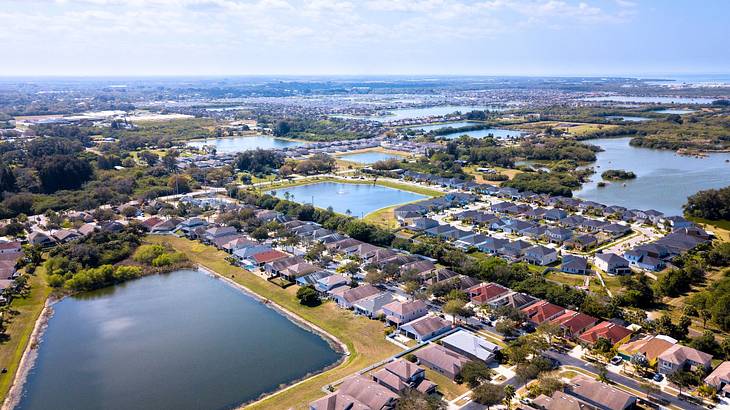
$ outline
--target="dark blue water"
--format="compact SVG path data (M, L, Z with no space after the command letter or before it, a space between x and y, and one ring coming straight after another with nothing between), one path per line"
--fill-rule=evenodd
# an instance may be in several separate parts
M272 309L222 281L192 269L169 274L145 277L125 284L65 299L54 305L54 312L39 348L37 361L27 380L19 409L220 409L233 407L276 389L280 384L289 382L334 363L339 357L322 338L299 327Z
M286 192L293 196L293 200L302 203L314 203L314 207L327 208L331 206L336 213L347 214L348 209L352 216L361 217L378 209L427 198L426 196L402 190L371 184L352 184L328 182L317 183L275 190L271 193L283 199Z

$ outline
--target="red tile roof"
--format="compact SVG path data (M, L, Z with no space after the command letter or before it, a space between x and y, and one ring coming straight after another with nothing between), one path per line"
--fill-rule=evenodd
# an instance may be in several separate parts
M283 252L276 250L269 250L267 251L261 252L253 255L252 258L258 263L266 263L285 258L289 257L289 255Z
M486 283L477 285L468 289L468 292L471 297L472 302L476 303L481 304L485 303L495 298L503 295L509 292L509 289L495 283Z
M604 321L588 330L579 336L579 339L590 344L595 343L600 338L605 338L609 340L614 344L617 344L631 334L631 330L617 324L610 322Z
M522 310L527 316L529 320L536 324L540 324L553 318L563 313L565 310L564 308L553 304L547 301L543 300L522 309Z
M552 320L552 322L558 325L571 334L576 334L582 332L591 326L595 325L598 319L582 313L570 310L566 310L563 314Z

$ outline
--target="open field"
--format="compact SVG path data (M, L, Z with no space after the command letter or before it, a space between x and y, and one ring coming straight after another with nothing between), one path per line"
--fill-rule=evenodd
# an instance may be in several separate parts
M29 283L31 287L29 295L23 298L16 298L11 302L8 312L5 317L6 333L7 337L0 342L0 367L7 368L7 372L0 375L0 393L5 398L12 383L20 361L28 343L36 321L44 307L46 301L52 289L46 283L44 268L42 266L37 269L35 274L30 277Z
M274 302L293 313L323 329L336 337L347 346L351 353L344 362L334 368L300 383L280 394L275 394L247 408L264 409L306 408L308 403L324 395L321 388L328 384L350 375L363 368L391 356L399 351L398 347L386 341L384 337L384 328L382 323L359 316L355 316L352 312L342 309L330 302L311 308L300 305L295 296L298 286L293 286L283 289L247 271L231 265L223 259L228 255L212 247L186 239L172 236L148 236L147 241L154 243L165 243L186 254L192 261L218 273L244 286L257 294Z
M549 127L563 131L575 136L584 136L595 132L616 129L620 125L571 122L549 121L540 121L535 123L522 124L514 128L518 128L532 131L539 130L543 130Z
M471 175L475 177L475 182L483 184L489 184L499 186L505 181L490 181L485 179L482 173L477 171L477 166L472 166L468 166L463 168L466 173ZM519 174L523 172L516 169L512 169L497 167L490 167L500 173L507 176L509 181Z

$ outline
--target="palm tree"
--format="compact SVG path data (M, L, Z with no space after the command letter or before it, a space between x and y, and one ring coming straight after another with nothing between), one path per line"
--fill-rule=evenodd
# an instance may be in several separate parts
M504 390L504 396L505 394L504 402L508 409L512 409L511 408L512 401L516 395L516 390L514 386L512 385L505 385Z
M351 216L352 212L350 209L347 209L345 212L345 213L347 216Z
M285 200L287 200L287 201L291 198L291 194L287 191L285 191L283 195Z

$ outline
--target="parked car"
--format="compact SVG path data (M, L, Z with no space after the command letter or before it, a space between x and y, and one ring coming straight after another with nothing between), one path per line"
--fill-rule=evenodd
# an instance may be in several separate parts
M623 361L623 358L620 356L615 356L610 360L610 364L617 366Z
M661 382L664 378L663 374L657 373L651 378L656 382Z

